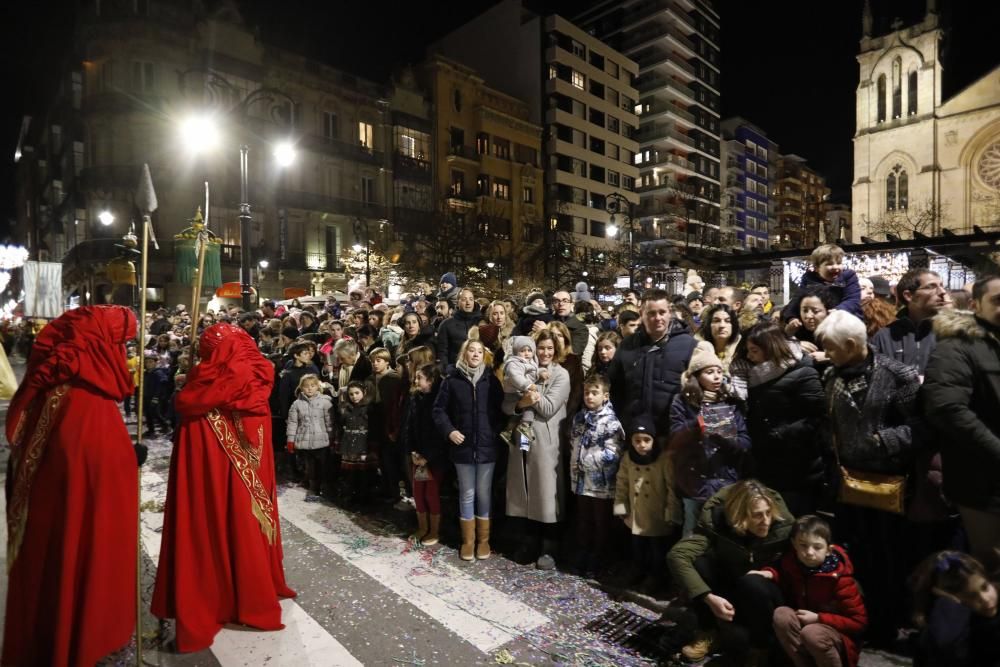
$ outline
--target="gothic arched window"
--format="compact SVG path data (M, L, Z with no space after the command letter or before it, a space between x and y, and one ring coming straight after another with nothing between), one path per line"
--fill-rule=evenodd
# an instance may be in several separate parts
M886 76L883 74L878 77L877 84L877 122L882 124L886 119Z
M896 164L886 178L886 211L905 210L908 208L908 175L901 165Z
M902 88L901 67L901 60L898 56L893 62L892 67L892 118L895 119L901 117Z
M917 95L918 91L917 74L917 70L911 70L908 75L907 95L908 99L908 115L915 115L917 112Z

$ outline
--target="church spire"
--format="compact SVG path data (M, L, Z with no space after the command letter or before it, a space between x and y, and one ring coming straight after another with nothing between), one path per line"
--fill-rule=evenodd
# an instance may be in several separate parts
M863 37L868 38L872 37L873 24L873 20L870 2L870 0L865 0L864 3L862 19ZM928 0L928 8L934 0Z

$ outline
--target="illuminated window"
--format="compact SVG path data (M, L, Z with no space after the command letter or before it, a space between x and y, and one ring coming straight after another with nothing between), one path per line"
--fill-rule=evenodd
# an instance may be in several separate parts
M362 146L368 149L374 149L373 134L373 125L362 121L358 123L359 131L359 141Z
M573 86L579 89L583 90L585 87L585 78L583 74L574 70L571 73L571 82Z

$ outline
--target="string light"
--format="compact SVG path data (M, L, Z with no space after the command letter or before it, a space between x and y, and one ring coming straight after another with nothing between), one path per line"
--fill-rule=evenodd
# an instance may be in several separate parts
M8 270L22 267L27 259L29 254L28 250L22 246L4 245L0 245L0 269Z

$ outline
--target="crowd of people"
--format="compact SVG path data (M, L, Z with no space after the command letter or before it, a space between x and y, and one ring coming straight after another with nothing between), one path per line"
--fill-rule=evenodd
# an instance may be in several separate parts
M914 268L891 286L883 277L861 278L845 266L843 249L827 244L812 252L810 269L787 304L774 304L768 285L711 287L685 294L627 291L615 310L604 309L582 282L572 290L530 292L523 301L482 298L449 274L391 307L352 293L350 303L283 307L265 301L257 312L207 313L200 326L225 319L240 324L274 364L276 378L271 403L275 448L285 473L302 481L308 502L323 498L364 512L380 499L417 514L411 539L429 546L441 540L442 497L456 486L459 558L488 559L498 538L516 561L593 576L612 575L623 585L656 597L679 592L686 615L673 618L684 656L695 661L711 654L762 656L782 649L795 664L856 664L861 643L915 653L923 664L1000 664L1000 651L982 638L998 629L994 575L1000 530L1000 375L1000 278L985 277L966 290L949 290L932 270ZM170 420L169 385L182 386L189 360L180 352L185 312L159 312L149 326L152 342L145 352L148 387L159 387L147 427L151 433ZM631 541L627 555L617 547L627 535Z
M795 665L856 665L863 645L912 653L918 665L1000 665L996 584L1000 539L1000 276L985 276L965 290L949 290L934 271L913 268L891 285L883 277L861 278L845 266L843 249L826 244L815 249L800 284L786 305L774 302L768 285L709 287L675 295L659 289L625 292L615 309L605 309L581 282L573 290L533 291L522 300L482 298L449 273L391 306L358 289L345 303L281 306L267 300L250 313L236 307L207 313L193 324L185 308L156 311L146 323L146 344L128 349L128 369L145 377L145 434L183 436L194 413L185 384L203 376L188 337L216 332L253 342L253 373L271 375L268 434L280 474L301 484L306 502L325 501L360 512L377 512L381 503L412 514L414 544L455 543L462 561L488 559L495 543L519 563L601 578L653 597L680 596L665 617L672 647L691 662L714 655L719 664L760 664L783 655ZM268 596L292 594L277 575ZM123 406L128 420L136 408L127 396ZM174 612L160 596L160 616Z

